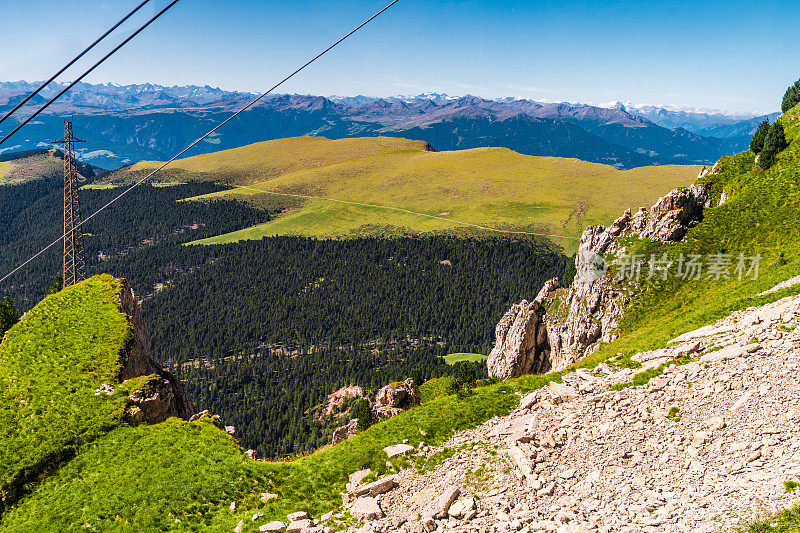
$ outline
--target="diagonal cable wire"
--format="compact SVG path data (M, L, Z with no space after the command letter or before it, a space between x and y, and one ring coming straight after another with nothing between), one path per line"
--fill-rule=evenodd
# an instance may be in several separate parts
M155 15L128 37L87 70L80 76L47 102L6 136L0 140L1 145L42 112L88 75L145 29L179 1L180 0L171 0L173 1Z
M268 90L252 100L229 117L189 145L180 152L132 185L86 218L73 229L76 230L84 224L128 194L132 190L139 186L161 170L208 137L239 115L254 105L266 96L327 53L382 14L400 0L394 0L328 47L278 82ZM48 250L63 240L67 235L66 233L48 245L0 279L1 283ZM179 0L175 0L168 8Z
M143 1L102 35L56 73L43 83L0 119L1 124L27 103L35 96L62 74L120 26L149 2L151 0L143 0Z

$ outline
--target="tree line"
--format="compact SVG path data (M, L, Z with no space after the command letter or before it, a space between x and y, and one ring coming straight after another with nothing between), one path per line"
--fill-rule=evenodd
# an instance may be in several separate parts
M750 145L750 150L754 152L758 157L758 165L765 170L773 166L779 153L785 149L788 145L783 124L777 120L770 125L769 120L765 119L758 127L752 138ZM799 104L800 104L800 80L788 87L782 100L781 110L784 114Z

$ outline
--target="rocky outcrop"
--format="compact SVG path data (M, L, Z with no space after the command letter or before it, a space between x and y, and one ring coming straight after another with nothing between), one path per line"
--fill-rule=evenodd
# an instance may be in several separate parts
M128 421L132 423L159 423L171 417L178 417L188 420L196 411L194 405L181 385L169 374L164 372L167 377L154 373L143 387L131 393L129 397L131 404L126 410Z
M118 295L120 311L127 315L132 329L132 337L120 353L121 363L120 379L124 381L143 376L150 376L145 385L131 393L129 397L131 403L126 410L126 419L131 423L159 423L171 417L179 417L187 420L198 411L178 379L151 359L151 350L148 330L143 320L132 290L127 280L121 279L122 286Z
M371 412L371 417L373 422L392 417L409 408L420 405L421 401L421 391L410 377L401 383L392 383L380 389L376 395ZM351 419L348 423L335 429L333 433L332 444L337 444L355 435L358 430L358 419Z
M559 313L547 314L544 318L550 350L548 363L551 370L562 370L593 351L600 341L609 342L615 338L617 328L631 297L630 289L621 287L608 277L589 282L576 280L568 290L562 291L562 300L551 299L550 306L559 307Z
M692 187L676 189L660 198L649 210L642 207L633 215L629 209L607 228L601 225L591 226L581 235L579 251L600 254L617 254L622 251L619 245L619 238L635 235L642 239L650 239L668 243L678 242L683 238L688 230L702 221L703 211L709 201L707 189L702 185L692 185Z
M651 239L669 243L680 241L689 229L700 222L709 200L705 186L693 185L688 188L675 189L662 197L649 209L641 208L633 215L629 209L609 226L591 226L582 234L576 260L576 277L569 289L560 289L557 279L547 281L533 302L524 301L515 305L503 316L496 329L496 344L487 361L490 375L507 379L530 373L539 373L562 370L596 349L600 341L609 342L615 338L617 328L636 289L635 283L621 282L606 274L611 260L624 254L622 239L635 236L641 239Z
M332 438L332 444L335 445L356 435L358 426L358 419L351 419L347 424L339 427L334 430Z
M373 410L373 419L378 420L395 416L403 410L419 405L421 400L421 394L413 379L409 378L402 383L397 383L388 385L380 389L376 395Z
M144 376L157 373L157 369L151 358L151 350L148 329L142 317L132 289L126 279L120 280L122 286L118 296L120 311L127 315L131 326L132 337L120 353L122 366L119 377L122 381L135 377Z
M549 354L546 348L546 331L542 318L544 314L544 310L537 301L530 302L524 301L514 305L503 317L496 327L496 345L488 357L487 364L490 375L504 379L508 379L531 373L539 373L547 371L549 367Z

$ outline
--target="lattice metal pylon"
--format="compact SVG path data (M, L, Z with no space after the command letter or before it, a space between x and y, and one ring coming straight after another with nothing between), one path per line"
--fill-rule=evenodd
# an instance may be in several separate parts
M86 264L83 245L82 230L80 226L82 220L79 199L79 181L74 151L74 143L86 141L73 137L72 132L72 123L65 120L65 127L64 138L52 142L55 144L64 144L64 247L63 264L64 286L70 286L86 278Z

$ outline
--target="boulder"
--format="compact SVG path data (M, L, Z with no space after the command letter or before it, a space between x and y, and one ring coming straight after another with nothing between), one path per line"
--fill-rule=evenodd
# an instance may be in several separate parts
M351 491L360 485L363 479L370 474L371 470L369 469L362 469L364 470L359 470L349 475L348 482L346 487L347 491Z
M468 497L466 498L462 498L453 503L448 512L448 516L459 519L465 517L468 513L476 508L475 501L473 497Z
M460 494L460 489L454 486L450 486L444 490L442 494L430 503L421 513L423 518L439 519L446 517L451 506Z
M115 390L114 386L106 383L103 383L99 388L95 390L95 396L98 396L102 394L109 396L114 394Z
M298 511L287 515L287 519L291 522L308 519L308 513L304 511Z
M312 521L306 518L307 519L301 519L290 522L286 529L286 533L303 533L307 529L313 526Z
M417 386L412 379L408 378L402 383L396 383L390 384L380 389L376 395L373 410L373 419L378 420L395 416L403 410L419 405L421 401L421 394Z
M333 445L337 444L356 435L358 430L358 419L351 419L346 425L336 428L333 433L332 442Z
M416 450L414 447L407 444L398 444L384 448L384 451L389 458L397 457L411 453Z
M389 476L380 479L374 482L363 485L358 485L348 492L348 496L355 498L365 496L376 496L387 492L393 489L396 484L395 478L393 476Z
M361 497L356 500L350 508L350 512L352 516L360 520L374 520L382 518L384 514L379 505L376 498L372 497Z

